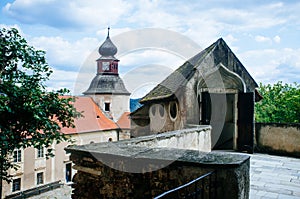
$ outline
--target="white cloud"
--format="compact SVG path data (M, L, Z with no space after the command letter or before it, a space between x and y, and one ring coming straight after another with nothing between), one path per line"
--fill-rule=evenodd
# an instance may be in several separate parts
M285 49L272 49L254 50L248 51L239 55L241 61L253 77L257 82L269 83L273 83L278 81L291 82L300 82L300 57L298 56L300 53L300 49L283 48Z
M172 30L183 34L204 48L216 41L219 37L223 37L233 51L245 52L244 48L249 50L241 55L242 61L253 76L260 81L269 81L270 79L281 78L280 74L286 74L281 67L289 65L296 75L300 73L299 68L299 50L284 44L288 38L283 37L284 33L299 28L300 22L299 12L300 3L288 2L270 2L246 1L243 6L239 1L234 0L223 2L208 1L210 2L185 1L151 0L132 1L114 0L109 1L97 0L75 0L71 1L49 0L13 0L3 8L3 13L21 23L15 27L22 27L27 35L31 44L38 48L46 50L49 63L57 69L63 71L70 70L75 71L81 68L80 72L90 73L88 84L95 73L96 66L95 59L99 56L96 52L93 56L89 56L93 50L98 48L105 38L107 33L106 26L111 25L111 38L127 31L151 27ZM160 51L150 54L149 50L121 57L120 67L140 66L144 63L154 63L171 65L177 61ZM291 48L281 49L254 50L258 46L252 39L263 44L281 44L279 45L270 45L269 47L287 46ZM70 31L66 33L60 29L72 28L79 32L79 36L75 39L69 37ZM42 25L39 31L30 31L31 26L35 30ZM26 31L22 23L29 24ZM130 39L125 45L136 42ZM87 31L95 33L92 35L85 35ZM86 69L82 70L83 62L87 65ZM85 89L87 85L81 84ZM55 29L55 34L50 33ZM72 36L77 35L72 32ZM49 26L54 27L50 30ZM295 45L296 41L291 43ZM50 31L46 33L42 31Z
M74 42L71 42L61 37L47 37L44 36L40 37L36 37L32 38L29 42L37 49L45 50L46 52L47 61L54 67L60 68L64 68L66 70L73 70L77 71L83 62L96 47L100 45L98 40L95 38L83 38Z
M174 13L170 12L175 6L172 8L167 5L165 5L169 3L166 1L158 1L140 0L142 1L137 1L134 5L134 13L129 16L128 20L129 22L134 23L138 23L142 25L158 27L165 27L167 28L176 27L180 25L181 21L180 17Z
M149 87L147 88L152 87L152 88L158 84L168 76L173 70L167 66L154 64L147 64L149 65L140 66L129 71L125 74L122 77L126 86L127 89L132 93L138 90L141 86L144 87L144 86Z
M280 43L281 39L277 34L273 39L275 43Z
M259 35L258 35L256 36L255 37L255 41L260 42L271 42L272 40L268 37L263 36Z
M279 42L280 44L281 40L280 36L277 35L272 38L260 35L255 36L255 41L259 42L272 43L274 42L278 44Z
M62 28L73 27L85 27L94 28L116 23L126 13L130 10L130 4L121 0L100 1L96 0L88 0L90 1L82 0L65 1L57 0L48 0L44 1L36 0L16 0L11 3L7 3L3 10L7 15L21 22L31 24L42 24L50 26Z
M62 88L68 88L72 93L73 95L74 85L74 84L76 80L77 74L78 76L77 72L67 71L55 69L53 69L53 72L51 76L50 75L50 80L46 83L47 85L47 90L51 91L56 90L58 90Z
M166 51L158 50L159 49L155 50L142 50L133 52L126 55L122 57L117 57L120 59L121 67L128 67L126 68L138 67L150 64L158 64L166 66L170 68L176 69L177 68L187 60L183 60L182 57L179 57Z

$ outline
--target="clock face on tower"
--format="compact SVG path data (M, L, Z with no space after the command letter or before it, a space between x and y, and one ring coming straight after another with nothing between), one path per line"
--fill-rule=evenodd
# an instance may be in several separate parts
M102 70L104 71L108 71L109 69L109 64L111 63L107 62L102 62Z

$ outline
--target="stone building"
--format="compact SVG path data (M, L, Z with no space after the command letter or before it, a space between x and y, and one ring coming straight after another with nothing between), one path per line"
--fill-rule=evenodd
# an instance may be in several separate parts
M131 114L132 124L132 137L137 137L148 134L152 134L181 129L194 125L208 124L212 126L211 145L214 149L225 149L246 150L250 152L253 150L254 120L254 102L262 98L255 89L258 85L221 37L214 43L193 57L188 60L140 100L143 106Z
M122 80L119 76L118 70L118 66L119 60L114 56L117 52L117 47L114 45L109 36L109 27L108 30L108 34L106 39L102 45L100 46L98 51L101 57L95 61L97 61L97 73L93 80L92 80L88 90L84 92L84 95L91 96L101 109L105 111L114 121L117 121L125 112L129 112L129 98L130 94L127 90Z

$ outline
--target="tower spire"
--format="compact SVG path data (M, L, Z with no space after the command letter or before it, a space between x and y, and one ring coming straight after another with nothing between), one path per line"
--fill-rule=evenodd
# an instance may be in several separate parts
M108 30L107 37L108 39L109 37L110 26L108 26Z

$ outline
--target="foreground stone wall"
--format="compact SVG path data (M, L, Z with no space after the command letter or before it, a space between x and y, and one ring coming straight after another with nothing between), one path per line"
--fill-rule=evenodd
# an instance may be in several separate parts
M266 152L275 154L295 156L300 157L300 124L292 124L272 123L255 123L256 135L256 150L259 152Z
M140 146L152 148L157 147L184 149L188 149L201 151L210 152L211 150L211 127L208 125L197 125L199 126L194 125L193 127L185 129L158 134L140 137L129 140L123 141L130 145Z
M249 197L249 156L218 152L201 152L194 150L189 150L170 148L152 148L129 145L128 142L113 142L107 143L92 144L83 146L72 146L67 148L66 151L71 153L71 159L75 165L74 168L77 172L73 179L74 185L74 189L72 199L95 198L152 198L169 190L186 183L210 171L216 171L212 179L212 193L218 198L245 199Z

